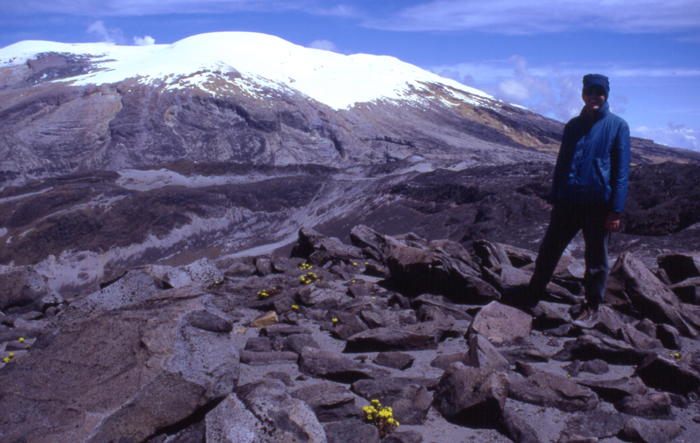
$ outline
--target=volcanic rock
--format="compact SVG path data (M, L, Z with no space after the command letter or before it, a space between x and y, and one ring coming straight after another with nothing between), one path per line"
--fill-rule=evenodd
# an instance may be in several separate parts
M543 372L535 372L525 378L513 376L510 380L510 388L508 396L513 399L537 405L552 407L565 411L589 411L595 408L599 401L597 396L593 391L582 387L567 378L560 376Z
M641 317L647 317L657 322L670 324L684 334L693 337L697 335L697 331L700 327L700 318L696 314L684 307L676 295L662 283L637 259L632 254L626 253L620 256L611 270L605 297L611 305L622 312Z
M489 340L500 344L509 343L526 338L530 335L532 324L532 317L517 309L503 305L494 301L481 309L470 326L471 330L481 335Z
M486 369L466 367L458 363L454 363L444 373L435 391L434 405L445 417L454 422L474 426L494 426L499 422L502 415L509 390L508 379L505 374Z
M170 291L166 297L156 297L124 308L96 314L84 320L65 325L53 333L42 336L19 366L9 366L0 373L1 409L13 412L3 416L4 439L16 440L22 438L33 441L105 441L123 438L143 440L157 430L176 423L229 394L238 380L238 353L231 341L230 334L211 332L195 327L183 319L189 314L203 311L204 294L184 289L177 292ZM55 405L45 408L47 398ZM99 417L98 421L86 417Z
M385 377L389 375L389 371L369 365L353 361L353 360L338 353L330 351L305 347L299 356L299 369L301 372L314 377L321 378L342 383L352 383L360 379Z
M363 418L364 415L361 410L360 405L364 401L345 387L336 383L327 381L297 389L291 393L292 397L302 400L311 407L320 422L327 422L343 420L349 418Z

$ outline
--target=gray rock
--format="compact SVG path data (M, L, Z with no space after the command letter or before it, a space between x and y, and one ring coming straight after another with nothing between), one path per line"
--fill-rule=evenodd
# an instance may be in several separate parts
M458 352L460 353L446 354L438 355L431 361L430 366L445 370L449 367L452 363L459 362L466 366L478 367L471 364L468 352Z
M624 377L620 379L608 380L575 380L578 384L594 391L604 400L612 403L616 403L627 397L645 394L648 389L638 377Z
M328 317L335 320L324 325L323 329L328 331L335 336L343 340L349 340L349 338L364 331L368 331L368 326L356 315L349 312L330 310L328 313Z
M670 288L679 298L682 302L696 305L700 305L700 277L694 277L671 285Z
M540 301L532 311L534 317L533 326L535 329L542 330L552 329L572 322L571 316L569 313L569 306L563 304Z
M503 245L485 240L477 240L472 243L472 246L476 254L481 260L482 265L492 269L496 269L506 265L511 265L511 261Z
M377 352L400 351L436 349L438 341L434 335L417 333L402 329L384 328L378 328L365 331L354 335L348 338L344 352Z
M464 307L451 302L443 296L428 294L423 294L412 301L412 308L418 310L423 306L432 306L437 308L445 314L452 317L456 320L465 320L470 321L474 318L468 313Z
M218 333L227 333L232 331L233 327L232 323L230 321L213 314L209 311L205 310L198 310L187 314L183 320L192 326L202 330Z
M682 348L680 334L678 330L672 326L663 324L657 326L656 337L658 338L665 348L670 349L679 350Z
M680 301L677 296L637 259L630 253L622 253L611 270L606 289L606 300L616 309L641 318L646 317L658 323L664 323L672 325L685 335L695 337L700 326L700 317L685 307Z
M580 412L573 415L568 418L558 443L596 443L616 436L620 433L629 417L623 414L599 408L588 412ZM614 442L620 441L613 438Z
M418 432L414 430L410 430L408 431L394 431L382 440L382 443L422 443L423 439L422 435Z
M320 422L328 422L342 420L349 418L356 418L361 419L365 416L361 409L361 405L362 399L343 386L332 382L323 382L303 387L292 392L291 396L303 401L311 407Z
M273 344L272 340L268 337L252 337L248 339L244 348L245 351L256 352L269 352L273 351Z
M532 327L532 317L517 309L499 303L494 301L480 310L471 325L471 330L481 335L493 343L498 344L511 343L526 338L530 335Z
M470 334L469 341L468 365L479 368L492 369L496 371L506 372L510 370L510 362L493 346L489 340L478 334Z
M477 303L498 299L500 295L497 290L481 279L480 273L460 260L450 257L446 254L410 246L399 246L391 251L387 259L387 265L391 273L390 282L403 293L414 296L426 293L442 295L457 303Z
M541 372L537 372L525 378L512 376L510 380L510 390L508 396L516 400L541 406L552 407L568 412L581 411L589 411L595 408L599 402L596 394L589 389L580 386L569 379L558 375Z
M0 374L0 410L13 412L2 416L0 426L4 431L3 439L11 441L22 439L35 442L144 440L158 430L177 423L228 394L236 386L239 370L238 353L228 333L214 333L194 327L182 320L190 313L203 310L202 293L186 288L167 291L167 297L155 297L122 310L114 310L69 322L66 316L60 329L39 339L19 365L6 367Z
M399 352L379 352L373 361L373 362L378 365L395 369L404 370L410 367L415 359L413 355L405 353Z
M576 359L585 361L589 360L600 359L610 364L635 365L641 363L647 356L651 355L651 351L641 351L622 341L613 339L608 337L597 337L585 334L573 340L569 341L565 343L563 349L553 356L552 358L559 361L571 361Z
M516 443L541 443L534 429L528 424L527 420L519 416L517 413L507 408L503 411L502 424L506 434Z
M237 388L236 394L231 395L206 415L206 442L211 443L236 443L240 442L261 443L271 443L275 442L292 443L301 441L319 443L326 442L325 432L312 411L303 401L290 397L285 391L284 385L280 381L263 380Z
M257 352L244 350L240 352L240 362L252 366L262 366L275 364L292 363L296 363L298 358L298 354L294 352L277 351Z
M680 424L672 421L656 420L651 421L639 418L631 418L625 425L623 431L624 437L630 439L644 443L664 443L669 442L682 434L682 428Z
M296 335L291 335L285 338L282 343L282 351L290 351L300 355L302 348L306 346L314 348L320 348L319 344L316 341L311 334L294 334Z
M336 352L308 347L304 347L299 357L298 363L300 372L318 378L323 378L342 383L352 383L360 379L385 377L389 375L389 371L370 365L357 362Z
M402 424L411 425L419 425L424 423L433 400L433 397L423 385L410 378L387 378L389 379L366 380L360 380L352 384L352 391L370 401L376 399L383 405L392 407L393 417Z
M460 424L484 426L497 426L501 419L509 388L508 378L505 374L492 371L494 370L467 367L458 363L453 363L444 373L435 391L434 407L450 420Z
M647 386L669 392L682 395L686 395L700 387L700 375L683 362L679 362L673 361L669 358L654 354L649 357L639 364L636 370L636 374L642 379Z
M377 427L371 424L358 420L343 420L324 424L324 429L326 433L328 443L379 443L380 439Z
M637 394L631 395L624 398L616 405L619 411L626 414L653 419L665 418L669 418L671 414L672 399L668 393L664 393Z
M292 252L292 257L310 258L315 252L320 251L324 253L316 256L315 264L322 265L332 258L337 260L350 259L354 259L358 260L363 258L363 254L361 249L353 246L346 245L336 238L329 238L308 227L302 227L299 231L298 241Z
M4 310L9 307L30 305L43 297L52 293L47 284L47 279L32 268L27 266L18 267L4 266L0 266L0 287L4 289L0 293L0 310Z

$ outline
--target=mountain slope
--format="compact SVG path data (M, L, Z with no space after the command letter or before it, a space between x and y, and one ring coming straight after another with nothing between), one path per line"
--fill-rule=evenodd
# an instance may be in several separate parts
M196 36L167 46L125 47L106 44L63 44L47 42L22 42L0 50L0 263L33 266L64 292L94 283L125 268L161 261L184 263L201 256L215 257L269 244L282 245L293 239L301 225L320 227L325 234L344 236L349 228L361 222L383 232L396 234L413 230L428 238L448 238L466 243L483 236L530 248L540 237L547 213L544 196L563 124L388 57L337 54L300 47L274 37L247 33L219 33ZM671 159L683 163L700 162L700 154L667 148L639 139L633 141L633 163L654 163ZM698 220L693 208L677 224L660 221L656 231L680 235ZM646 199L642 209L648 216L630 225L643 236L652 211Z

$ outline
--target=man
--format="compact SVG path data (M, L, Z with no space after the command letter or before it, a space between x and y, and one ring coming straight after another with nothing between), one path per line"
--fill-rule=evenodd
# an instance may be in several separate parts
M559 259L570 242L579 231L583 232L585 243L585 270L584 283L586 303L582 313L575 323L582 327L592 327L598 318L598 306L603 300L605 287L609 271L607 252L610 234L619 229L627 192L630 160L630 142L629 127L624 120L610 112L607 100L610 88L607 77L599 74L589 74L583 77L582 97L584 106L579 116L572 119L566 124L554 172L553 184L549 200L553 206L550 223L539 250L535 270L528 287L531 305L537 303L551 279Z

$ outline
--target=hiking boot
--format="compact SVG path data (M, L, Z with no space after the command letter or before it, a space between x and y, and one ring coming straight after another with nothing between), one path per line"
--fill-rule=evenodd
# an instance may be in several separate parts
M581 314L572 324L582 329L593 329L600 320L600 316L597 307L587 307Z

